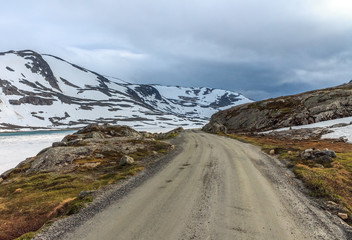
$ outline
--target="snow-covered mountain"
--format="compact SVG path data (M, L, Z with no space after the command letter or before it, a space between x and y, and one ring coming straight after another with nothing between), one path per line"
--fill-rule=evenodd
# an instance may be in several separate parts
M133 84L117 79L101 75L51 55L41 55L31 50L0 52L0 129L7 130L33 129L38 128L44 129L80 127L90 123L104 123L123 124L138 128L168 128L176 126L199 127L206 123L212 114L220 110L252 101L242 95L229 91L207 88L190 88L170 86Z

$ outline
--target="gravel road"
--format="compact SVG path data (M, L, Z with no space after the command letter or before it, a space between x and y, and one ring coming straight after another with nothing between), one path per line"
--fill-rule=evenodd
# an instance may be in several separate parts
M257 147L231 139L198 131L185 131L177 139L182 150L155 173L126 193L89 217L85 218L78 226L60 235L61 239L85 239L89 240L128 239L148 240L169 239L217 239L221 240L232 239L281 239L349 239L344 230L348 228L336 217L320 209L318 204L308 198L302 193L300 185L288 169L276 160L262 153ZM48 235L39 239L49 239Z

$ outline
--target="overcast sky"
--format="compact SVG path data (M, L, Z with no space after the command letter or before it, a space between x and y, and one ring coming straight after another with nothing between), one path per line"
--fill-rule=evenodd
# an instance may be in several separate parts
M118 77L130 82L141 83L156 83L168 85L193 86L205 86L238 91L256 100L342 84L352 79L352 0L177 0L173 1L157 0L31 0L17 0L15 1L2 1L0 12L0 51L31 49L40 53L49 53L105 75Z

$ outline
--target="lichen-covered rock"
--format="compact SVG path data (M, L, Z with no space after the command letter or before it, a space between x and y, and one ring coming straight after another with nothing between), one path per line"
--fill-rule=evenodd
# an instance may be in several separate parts
M220 132L225 133L227 132L227 128L223 125L216 122L212 123L210 123L204 126L203 129L205 131L212 133L218 133Z
M72 162L76 159L89 156L93 153L96 148L93 146L84 146L80 147L57 147L51 148L36 157L32 163L30 168L27 172L35 172L39 171L41 172L48 171L52 171L59 170L63 168L69 168L72 166Z
M88 138L98 139L102 139L105 138L103 134L100 132L99 132L94 131L89 133L85 136L86 140Z
M131 157L127 155L124 155L121 159L119 164L121 165L119 166L130 165L134 163L134 159Z

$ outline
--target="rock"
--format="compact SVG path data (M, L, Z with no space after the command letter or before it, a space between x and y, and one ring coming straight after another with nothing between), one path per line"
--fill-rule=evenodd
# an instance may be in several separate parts
M76 134L71 134L66 136L60 141L64 143L65 143L69 142L73 140L78 140L76 139L80 138L80 136Z
M142 137L146 138L150 138L152 136L147 132L142 132Z
M100 129L100 128L99 124L95 123L94 124L90 124L83 128L78 131L77 130L77 134L81 134L88 133L94 131L99 131Z
M10 169L1 174L0 177L5 180L6 179L8 178L14 169L13 167L12 169Z
M339 212L337 215L343 220L347 220L348 218L348 214Z
M78 195L79 199L80 197L81 199L86 197L92 194L94 191L81 191Z
M306 160L309 159L315 159L320 158L324 160L327 160L328 158L325 157L333 158L336 158L336 155L334 151L330 150L325 150L321 151L317 149L318 150L309 149L307 149L300 154L301 158ZM329 160L331 163L332 159L331 161Z
M291 155L292 153L293 155L292 151L288 151L287 154Z
M345 137L340 137L339 136L338 141L341 142L347 143L348 141L349 140Z
M340 118L352 116L352 101L350 100L351 92L351 85L333 87L327 91L323 89L319 90L311 91L299 94L260 101L240 105L215 113L208 124L202 129L210 132L216 132L219 126L223 126L231 133L242 133L261 132L280 128L307 124Z
M157 154L158 156L158 152L154 151L152 151L152 155L156 156Z
M336 205L338 204L332 201L331 201L326 202L330 205Z
M270 155L275 155L275 150L273 149L272 148L269 152Z
M220 132L227 133L227 128L222 124L216 123L218 122L212 123L211 122L207 124L201 129L207 132L214 133L218 133Z
M331 150L322 151L325 153L325 154L333 158L336 158L337 157L335 152Z
M66 142L54 142L53 144L52 142L52 147L58 147L63 146L67 146Z
M0 177L0 183L2 183L4 181L2 177Z
M76 146L81 144L82 143L82 139L74 139L76 140L72 140L66 143L67 146Z
M31 168L27 170L27 173L49 171L58 171L62 169L62 168L66 169L70 169L74 167L73 161L80 158L85 157L91 156L97 147L93 145L94 146L80 146L70 147L72 146L50 148L36 157L31 164ZM65 168L63 167L68 166Z
M124 155L121 159L119 165L122 166L126 165L130 165L134 163L134 159L131 157L127 155Z
M81 165L81 167L92 168L94 168L100 165L102 163L100 162L91 162L89 163L85 163Z
M325 167L321 164L314 164L315 169L316 168L320 168L323 169Z
M13 192L16 193L22 193L23 191L23 189L22 188L18 188Z
M302 159L310 159L313 155L313 149L306 149L306 150L302 152L300 156L301 156Z
M103 139L105 138L103 134L99 132L94 131L90 133L85 136L85 139L89 138L96 139Z
M333 159L329 156L325 155L314 159L316 163L324 165L328 165L332 163L333 161Z

